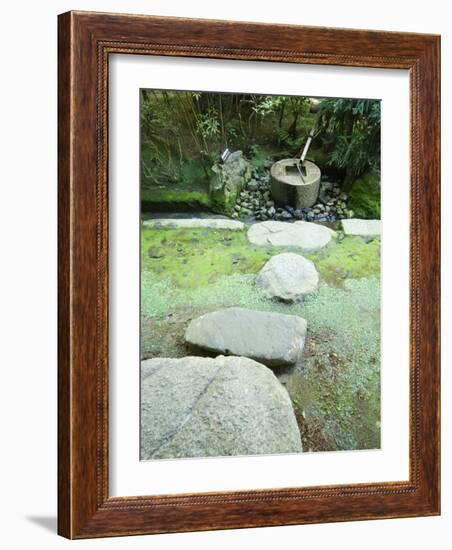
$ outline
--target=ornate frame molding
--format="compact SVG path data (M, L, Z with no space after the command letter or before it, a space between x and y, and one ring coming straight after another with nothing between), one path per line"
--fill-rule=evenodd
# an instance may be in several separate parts
M59 320L59 437L59 534L73 538L337 521L439 514L439 175L439 36L216 21L80 12L70 12L59 16ZM110 54L129 54L179 56L404 69L410 70L411 131L410 286L410 480L405 482L297 488L183 495L164 495L144 497L108 497L108 60Z

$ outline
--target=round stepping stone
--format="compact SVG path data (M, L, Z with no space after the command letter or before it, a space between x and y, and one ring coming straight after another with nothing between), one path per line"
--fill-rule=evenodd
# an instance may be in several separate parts
M214 353L248 357L269 366L287 366L295 363L301 358L306 336L306 322L303 318L293 315L275 313L250 310L242 308L227 308L203 315L190 322L185 335L186 342L195 346Z
M310 222L298 221L294 223L290 223L275 221L267 221L258 223L252 225L248 231L247 235L250 242L257 245L288 246L296 247L304 251L316 251L328 245L333 237L335 237L335 232L325 226Z
M256 284L260 287L267 298L274 298L286 302L294 302L309 294L313 293L318 289L319 281L319 275L312 261L294 253L284 253L272 257L264 266L258 274L256 280Z

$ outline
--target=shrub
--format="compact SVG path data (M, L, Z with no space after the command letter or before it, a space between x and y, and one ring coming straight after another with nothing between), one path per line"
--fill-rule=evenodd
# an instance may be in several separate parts
M329 163L334 167L346 170L346 186L363 174L372 170L379 170L380 164L380 100L332 99L325 99L320 103L319 122L320 136L324 147L329 153Z
M352 184L350 189L348 202L349 206L354 212L356 217L370 219L378 219L381 217L380 200L380 177L378 172L374 171L366 174L355 180Z

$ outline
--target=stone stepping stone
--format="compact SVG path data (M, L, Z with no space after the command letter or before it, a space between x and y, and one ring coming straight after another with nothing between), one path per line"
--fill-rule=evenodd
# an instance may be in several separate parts
M325 226L310 222L300 221L290 223L275 221L266 221L253 224L248 231L247 235L250 242L257 245L290 246L297 247L304 251L315 251L327 246L336 235L334 231Z
M248 357L269 366L286 366L296 363L301 357L305 341L307 324L303 318L297 316L268 312L257 311L235 307L228 308L205 314L191 321L185 333L186 342L199 348L215 353Z
M264 266L258 274L256 279L256 283L261 289L267 298L274 298L286 302L295 302L307 295L317 291L319 283L319 275L312 261L309 260L300 255L293 253L284 253L272 257Z
M370 237L381 236L381 220L375 220L357 219L351 218L353 219L346 219L342 220L342 227L345 235L355 236Z
M192 229L201 228L235 230L242 230L246 227L244 223L236 220L217 218L156 218L158 219L147 220L143 221L143 226L150 228L187 228Z
M140 455L142 460L173 458L290 453L303 451L300 435L291 401L287 392L270 369L261 364L243 357L219 357L215 358L187 357L178 359L158 358L146 360L141 363L141 443Z

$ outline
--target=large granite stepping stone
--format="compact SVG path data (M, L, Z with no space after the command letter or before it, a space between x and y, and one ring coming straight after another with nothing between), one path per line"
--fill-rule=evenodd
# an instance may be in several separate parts
M187 357L178 359L158 358L143 361L141 365L141 459L197 457L290 453L302 452L300 435L290 398L271 370L261 364L243 357L220 357L214 358Z
M185 339L187 343L214 353L247 357L271 366L278 366L295 364L301 357L305 341L307 324L303 318L297 316L275 313L250 310L242 308L228 308L205 314L193 320L186 330Z
M256 280L256 284L260 287L267 298L275 298L285 302L294 302L309 294L313 293L318 289L319 281L319 275L312 261L294 253L284 253L272 257L264 266L258 274Z
M352 235L365 237L369 237L380 236L381 232L381 220L352 219L343 219L342 222L342 227L345 235Z
M225 218L157 218L155 219L147 220L143 221L143 226L150 228L185 228L189 229L204 228L215 229L238 230L243 230L245 226L243 222L238 221Z
M325 226L310 222L298 221L293 223L289 223L276 221L266 221L253 224L248 231L247 235L250 242L257 245L290 246L297 247L304 251L316 251L328 245L335 236L335 232Z

